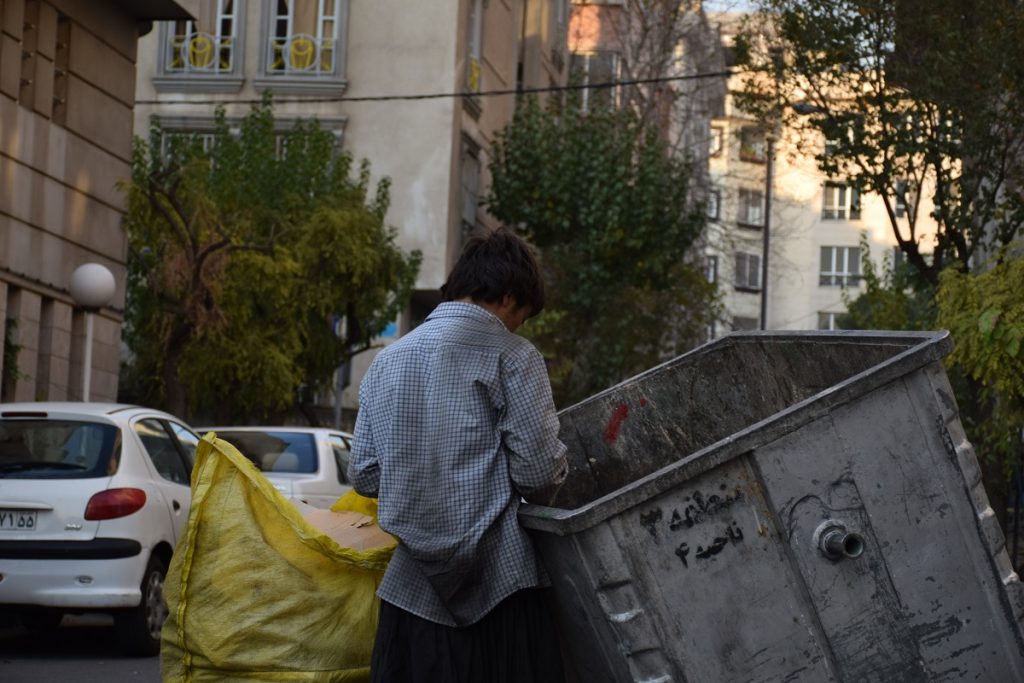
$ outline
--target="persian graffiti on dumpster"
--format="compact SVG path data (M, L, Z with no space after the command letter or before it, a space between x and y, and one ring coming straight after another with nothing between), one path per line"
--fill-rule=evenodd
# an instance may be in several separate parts
M668 529L674 532L683 529L690 529L705 522L719 513L727 510L737 503L744 500L743 490L735 488L731 495L727 494L727 486L723 484L718 488L723 495L713 494L706 496L701 492L697 491L682 500L687 503L681 514L678 508L673 509L668 521ZM664 511L657 507L640 513L640 524L657 540L658 538L658 528L664 517Z
M724 530L724 535L715 537L706 545L698 545L694 554L695 559L708 559L720 553L730 543L738 543L743 540L743 532L736 522L732 521ZM688 568L689 564L687 558L690 553L690 544L683 542L675 549L674 553L681 561L684 567Z
M710 559L722 552L728 545L740 543L744 537L743 532L736 520L730 520L726 526L715 528L712 537L707 539L708 531L701 532L698 543L692 536L702 529L701 525L720 515L744 500L744 492L738 487L729 492L727 485L721 484L718 493L708 495L704 492L697 491L683 498L684 507L672 509L670 515L659 506L640 511L639 522L659 545L661 538L683 533L686 540L675 547L673 551L685 568L689 568L693 561Z

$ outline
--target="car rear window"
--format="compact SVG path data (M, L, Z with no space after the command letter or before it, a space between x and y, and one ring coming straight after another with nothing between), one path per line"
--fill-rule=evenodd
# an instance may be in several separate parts
M116 472L120 455L120 429L108 423L51 419L2 419L0 423L0 478L17 479L64 479L106 477Z
M318 462L314 437L310 434L272 431L226 431L217 431L218 437L227 441L233 445L263 472L294 473L314 473L318 471Z

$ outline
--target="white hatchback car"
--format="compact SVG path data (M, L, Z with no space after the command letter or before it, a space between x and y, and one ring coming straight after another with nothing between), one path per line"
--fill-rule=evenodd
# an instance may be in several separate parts
M19 614L23 623L30 628L56 626L64 613L95 611L112 613L118 639L125 653L148 656L159 653L160 632L166 613L162 592L164 579L177 540L187 522L190 503L190 477L198 436L178 419L160 411L120 404L35 402L0 404L0 605Z
M352 435L346 432L324 428L300 427L233 426L216 426L197 429L202 435L211 430L220 438L230 443L258 467L274 486L288 498L319 508L328 508L340 497L352 488L346 477Z

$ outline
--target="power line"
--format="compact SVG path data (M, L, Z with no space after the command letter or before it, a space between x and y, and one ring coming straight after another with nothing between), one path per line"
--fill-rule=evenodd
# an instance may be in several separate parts
M729 69L722 71L684 75L613 81L598 83L528 88L503 89L475 92L468 91L458 92L350 97L346 96L278 98L273 99L274 104L302 103L365 102L408 101L453 98L470 98L556 92L614 88L623 86L638 85L727 77L733 75L733 71ZM205 105L228 104L260 104L263 98L247 98L245 99L210 99L166 100L160 99L136 100L135 105Z

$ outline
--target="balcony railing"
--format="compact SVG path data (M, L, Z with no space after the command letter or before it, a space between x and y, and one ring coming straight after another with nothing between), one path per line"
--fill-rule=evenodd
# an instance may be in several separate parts
M195 32L185 35L169 35L165 65L166 72L189 72L213 74L229 73L233 70L234 52L234 36L216 36L202 32Z
M308 34L297 34L287 37L272 37L270 41L267 74L326 75L335 73L335 50L336 40L332 38L317 38Z

